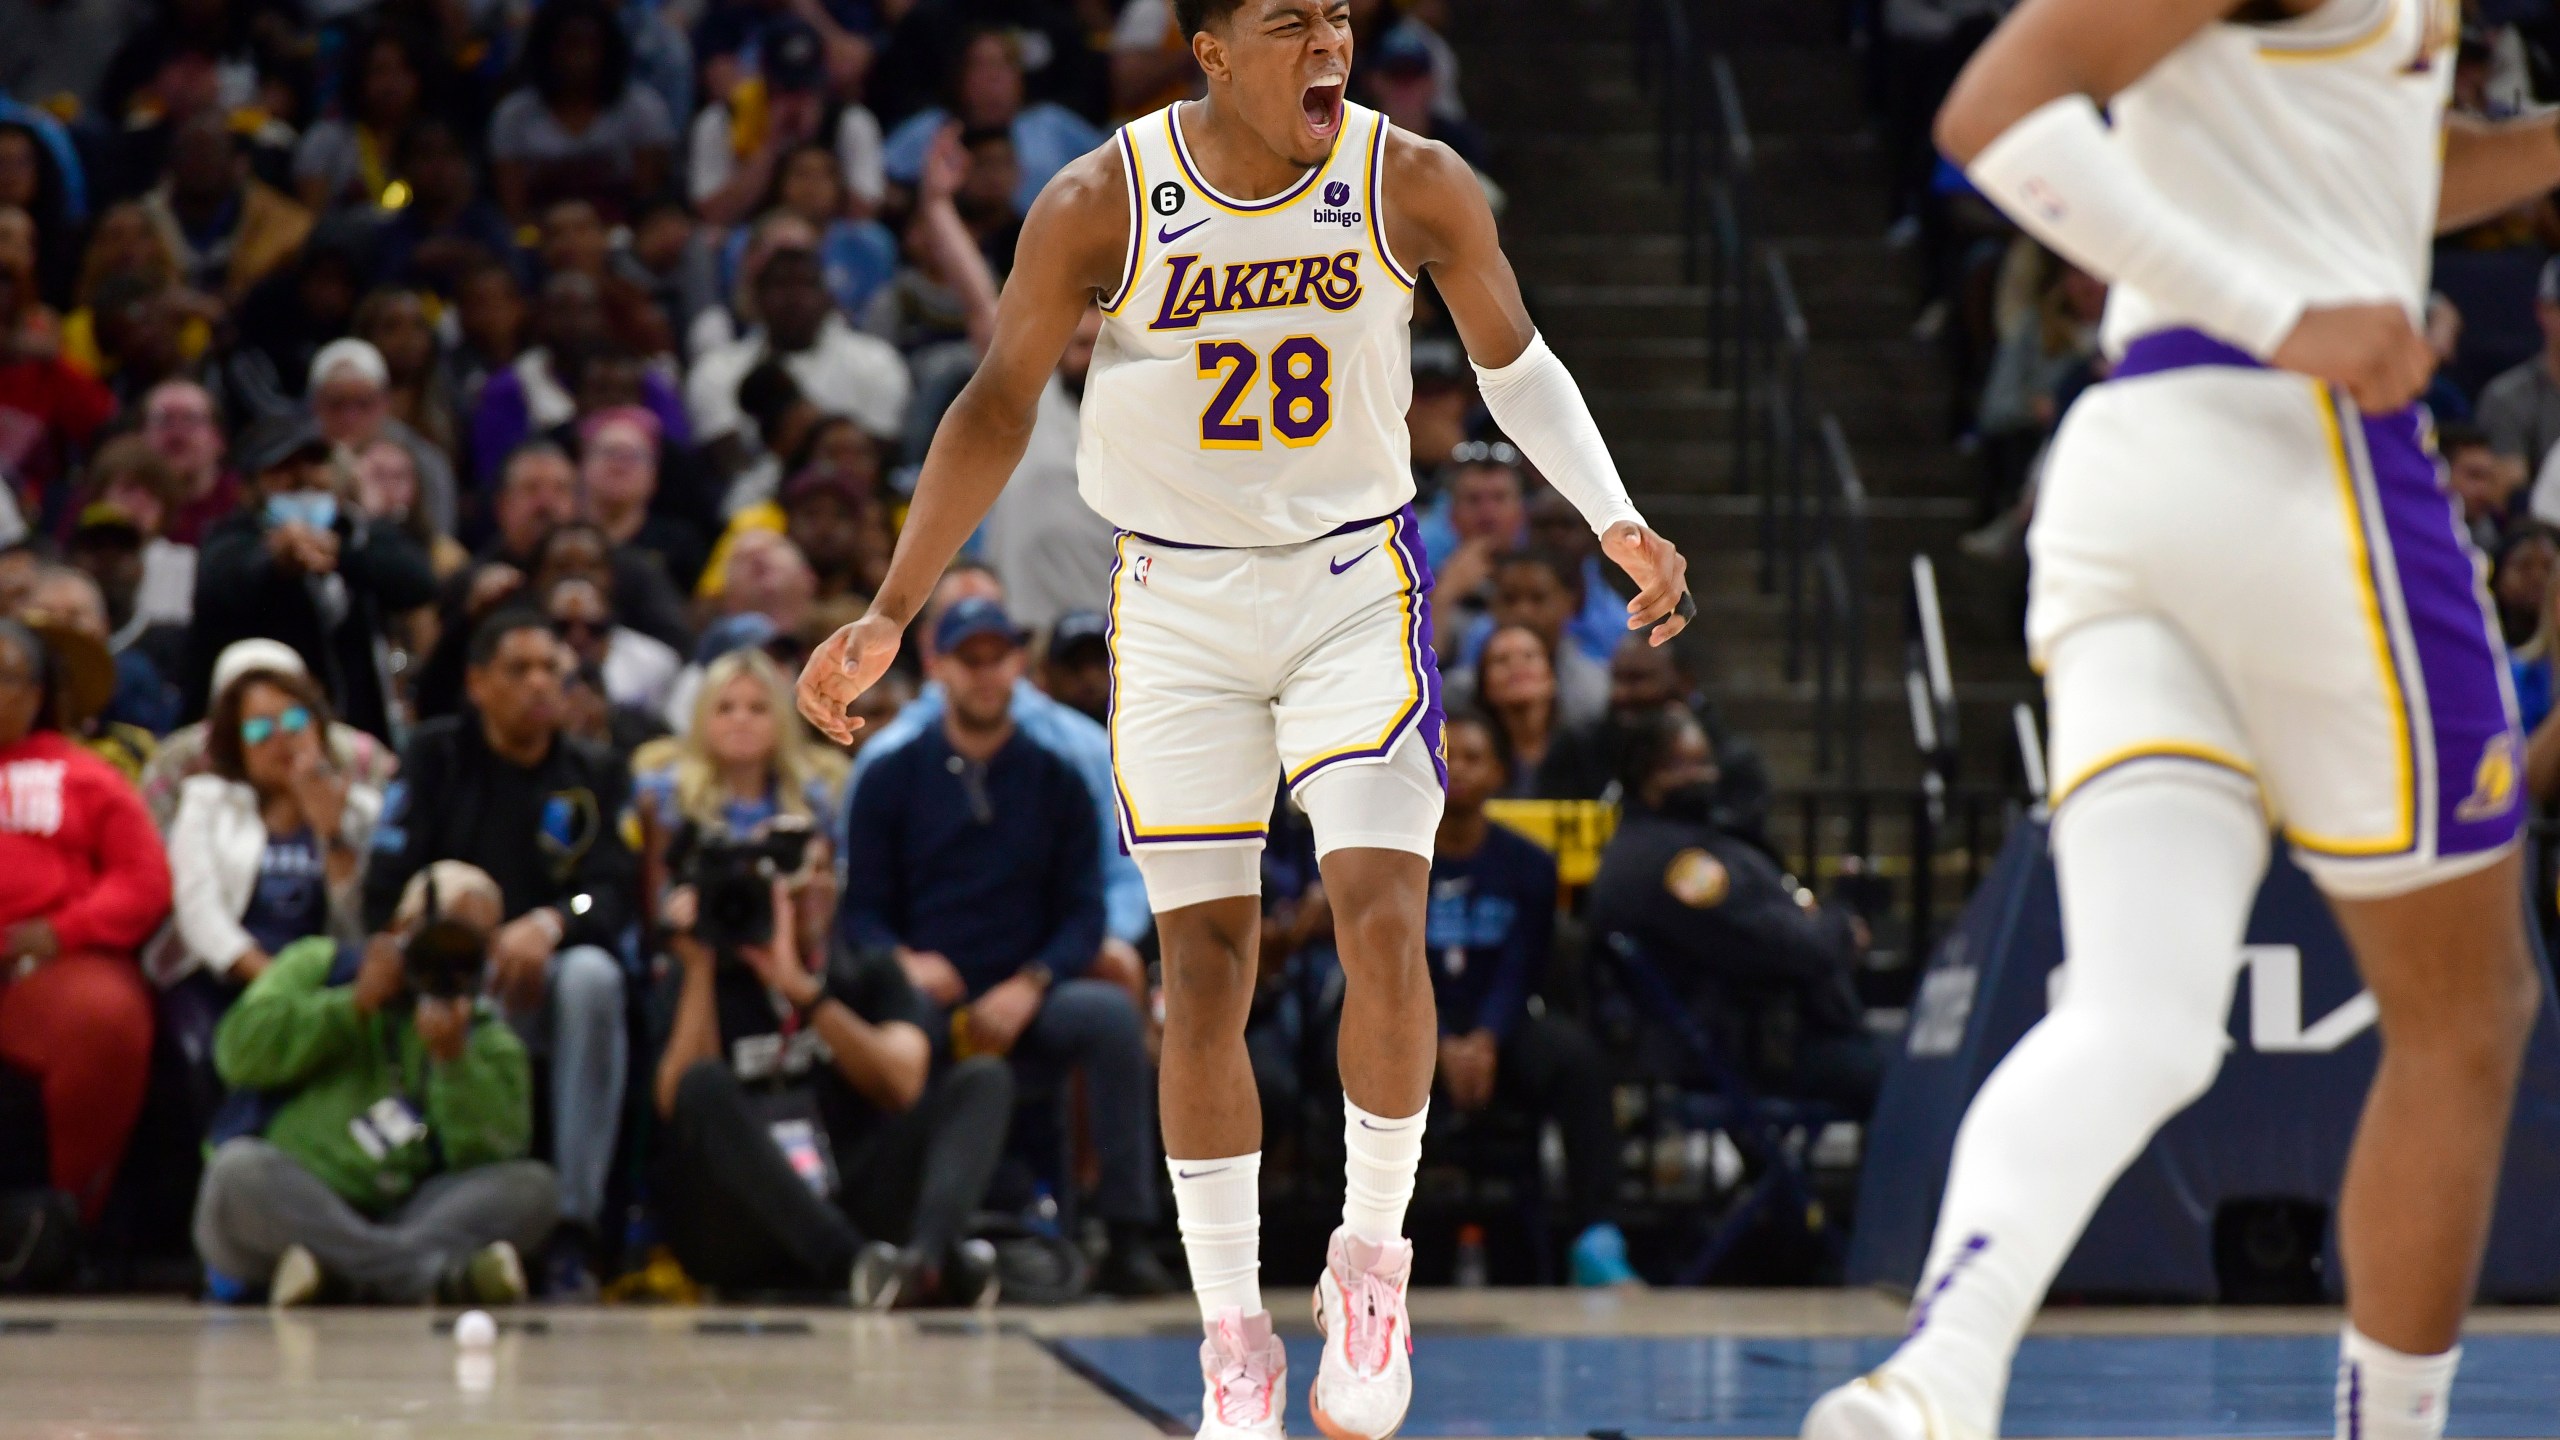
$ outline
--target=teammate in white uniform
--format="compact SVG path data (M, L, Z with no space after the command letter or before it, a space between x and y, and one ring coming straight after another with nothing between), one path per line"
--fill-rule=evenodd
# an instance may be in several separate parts
M2336 1433L2354 1440L2433 1440L2442 1433L2459 1332L2485 1239L2517 1071L2540 998L2524 937L2519 858L2521 748L2497 629L2416 399L2433 365L2419 331L2435 229L2481 219L2560 183L2560 143L2549 115L2496 129L2447 117L2458 0L2027 0L1974 58L1939 119L1940 143L2019 224L2112 285L2104 333L2114 375L2075 406L2055 439L2033 531L2029 647L2048 678L2057 866L2069 965L2057 1004L1992 1074L1966 1116L1907 1340L1878 1371L1819 1400L1803 1428L1812 1440L1976 1440L1996 1433L2010 1358L2045 1289L2100 1199L2161 1123L2209 1087L2220 1063L2245 922L2277 828L2327 895L2381 1009L2382 1055L2337 1209L2351 1317L2342 1339Z
M848 705L891 664L901 634L1020 458L1041 388L1082 314L1098 303L1106 317L1085 389L1078 477L1084 498L1120 530L1112 599L1113 747L1122 836L1143 872L1163 943L1166 1014L1159 1104L1182 1233L1205 1320L1203 1438L1280 1436L1286 1367L1257 1283L1260 1117L1243 1034L1257 971L1261 845L1278 778L1310 816L1346 979L1338 1052L1346 1095L1346 1204L1315 1299L1327 1341L1309 1404L1327 1435L1382 1440L1400 1425L1410 1399L1404 1222L1421 1146L1436 1049L1433 998L1422 950L1430 855L1444 797L1428 569L1414 525L1408 435L1410 292L1426 268L1473 361L1492 417L1584 516L1639 587L1627 623L1663 644L1685 623L1685 563L1631 505L1578 389L1530 324L1478 181L1454 154L1343 100L1352 49L1349 0L1175 0L1175 14L1207 79L1207 98L1148 115L1059 173L1027 217L990 352L940 425L889 572L869 613L820 647L799 682L802 713L840 743L851 735Z

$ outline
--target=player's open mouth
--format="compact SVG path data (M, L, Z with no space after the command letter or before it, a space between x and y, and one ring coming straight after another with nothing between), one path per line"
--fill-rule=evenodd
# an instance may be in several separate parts
M1319 139L1331 138L1341 124L1344 77L1334 76L1310 86L1302 93L1301 105L1311 131Z

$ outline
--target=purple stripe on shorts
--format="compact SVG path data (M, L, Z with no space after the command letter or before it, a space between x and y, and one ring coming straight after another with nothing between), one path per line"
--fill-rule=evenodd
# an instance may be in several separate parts
M2476 854L2506 847L2519 836L2523 816L2521 786L2522 746L2506 688L2506 659L2497 645L2475 551L2461 530L2455 503L2446 490L2423 412L2413 408L2361 421L2367 456L2414 648L2435 750L2437 855ZM2341 418L2354 415L2353 406L2340 402Z
M1418 521L1411 503L1387 519L1391 530L1384 543L1393 546L1413 581L1415 602L1405 638L1405 662L1419 683L1420 705L1400 718L1379 744L1329 756L1289 779L1293 790L1326 768L1344 762L1388 756L1409 725L1419 725L1418 735L1431 756L1442 788L1448 783L1441 737L1445 715L1440 674L1432 641L1434 577L1420 539Z
M2387 545L2415 651L2415 688L2422 692L2434 745L2436 777L2436 853L2442 857L2483 853L2512 844L2522 828L2522 741L2508 697L2505 660L2475 553L2463 531L2431 442L2431 421L2416 405L2386 415L2365 416L2333 393L2335 417L2359 424L2380 514L2362 517ZM2197 330L2171 329L2139 336L2127 345L2111 380L2197 367L2268 368L2247 352Z

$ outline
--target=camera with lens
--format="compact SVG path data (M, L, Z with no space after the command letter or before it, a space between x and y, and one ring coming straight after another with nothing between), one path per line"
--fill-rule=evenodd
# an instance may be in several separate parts
M402 952L407 988L412 996L443 1001L469 1000L481 994L485 980L487 935L477 927L446 918L431 918L403 943Z
M405 985L400 1001L409 1005L422 998L467 1002L480 995L485 985L488 933L478 926L443 911L431 873L427 882L424 918L400 944Z
M774 930L773 882L799 874L806 863L814 830L806 818L786 814L742 836L719 828L687 828L675 844L674 873L697 892L694 938L725 957L740 946L770 944Z

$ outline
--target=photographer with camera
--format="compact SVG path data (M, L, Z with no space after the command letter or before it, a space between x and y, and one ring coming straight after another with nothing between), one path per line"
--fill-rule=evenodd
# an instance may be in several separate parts
M374 833L364 881L366 920L377 929L413 875L432 860L464 860L491 875L504 895L504 919L490 940L490 989L511 1024L548 1067L549 1142L559 1181L563 1226L544 1265L544 1289L553 1296L588 1295L607 1176L618 1133L629 1056L623 969L615 954L632 924L638 870L618 826L629 782L620 762L562 732L570 657L540 610L509 606L484 619L470 637L465 681L470 709L416 727Z
M658 1189L669 1242L691 1277L718 1288L846 1291L863 1307L993 1301L993 1247L962 1235L983 1197L1002 1150L1014 1091L1003 1062L981 1057L932 1076L931 1012L888 952L855 953L831 944L836 888L826 849L801 817L786 815L745 835L686 828L672 849L681 883L670 894L665 921L677 968L661 995L663 1043L654 1086L663 1132Z
M221 1119L197 1203L193 1230L199 1253L214 1276L249 1287L264 1281L275 1306L306 1304L333 1287L349 1298L388 1302L513 1303L527 1293L520 1253L540 1244L556 1223L557 1191L551 1170L526 1157L532 1133L530 1065L522 1044L481 997L491 937L499 928L504 899L495 880L475 867L447 859L422 870L405 887L389 928L358 947L315 936L284 947L229 1011L215 1035L215 1065L237 1095Z

